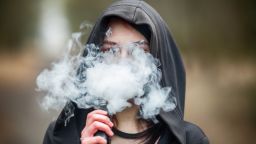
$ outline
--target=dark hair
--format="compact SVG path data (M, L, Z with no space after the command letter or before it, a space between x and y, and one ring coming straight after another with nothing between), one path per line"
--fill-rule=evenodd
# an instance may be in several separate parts
M103 19L101 23L103 24L100 27L99 42L101 43L104 39L107 31L109 27L108 25L111 19L120 19L126 22L139 32L146 38L148 42L150 42L151 36L151 31L150 27L146 24L141 24L137 25L126 20L120 17L116 16L108 16Z
M144 24L137 25L133 24L130 24L130 25L143 35L147 40L149 42L150 42L151 34L151 32L148 25Z
M161 122L152 125L152 129L151 127L150 130L145 133L143 138L143 140L144 138L143 143L148 144L155 144L156 142L160 137L160 136L164 134L166 128L165 124L161 121Z

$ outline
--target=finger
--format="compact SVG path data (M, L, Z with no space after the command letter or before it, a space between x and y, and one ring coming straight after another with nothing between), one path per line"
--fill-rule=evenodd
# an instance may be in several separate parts
M92 136L99 130L103 131L104 132L108 135L111 136L115 135L114 134L109 126L105 124L100 122L94 121L85 131L85 135L88 136Z
M99 130L103 131L104 132L110 136L113 136L114 134L110 127L104 123L96 121L94 121L91 125L84 127L84 128L81 132L81 137L90 137L94 136L95 133Z
M86 126L87 126L91 125L94 121L98 121L106 124L110 127L113 127L113 124L108 116L103 115L99 114L93 114L89 116L88 115L86 122Z
M81 138L81 144L106 144L107 142L105 139L99 136L95 136L97 137L91 137Z
M102 110L98 109L99 110L94 110L87 114L89 115L98 114L107 115L108 114L107 111Z

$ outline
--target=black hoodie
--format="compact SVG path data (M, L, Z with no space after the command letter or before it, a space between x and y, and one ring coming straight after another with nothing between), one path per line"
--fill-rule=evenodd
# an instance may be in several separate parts
M168 86L172 87L172 93L176 98L177 102L177 106L173 111L167 112L160 112L159 116L162 120L169 128L171 135L165 134L165 140L160 140L159 143L169 143L192 144L209 144L208 139L200 128L192 123L186 122L183 120L184 116L185 86L185 72L180 54L168 29L168 27L159 14L149 5L146 2L138 0L122 0L114 3L106 9L97 21L88 39L88 43L99 44L102 40L107 27L107 18L115 16L123 19L134 25L147 25L151 31L150 40L150 53L155 57L159 59L161 63L162 76L161 85L164 87ZM87 113L93 109L88 109L86 110L77 108L74 103L68 103L61 113L58 119L49 126L45 135L44 144L80 144L80 134L85 124L85 120ZM175 140L171 142L167 138L173 136L174 136Z

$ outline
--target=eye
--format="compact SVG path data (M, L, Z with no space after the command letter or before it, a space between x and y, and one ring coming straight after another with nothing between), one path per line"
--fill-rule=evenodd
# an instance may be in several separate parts
M103 44L100 46L100 50L103 52L109 51L112 47L112 45L107 44Z
M109 51L110 49L114 48L116 44L113 42L103 42L100 46L100 50L103 52Z
M149 47L149 43L147 41L143 40L135 42L134 43L144 50L146 52L150 52Z

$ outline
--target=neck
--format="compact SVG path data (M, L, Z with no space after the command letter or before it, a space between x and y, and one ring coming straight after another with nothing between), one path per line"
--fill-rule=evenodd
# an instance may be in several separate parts
M117 125L116 126L118 130L129 133L137 133L142 131L146 129L147 128L146 124L147 123L137 119L137 114L139 110L138 106L133 105L132 107L127 108L123 111L116 114Z

